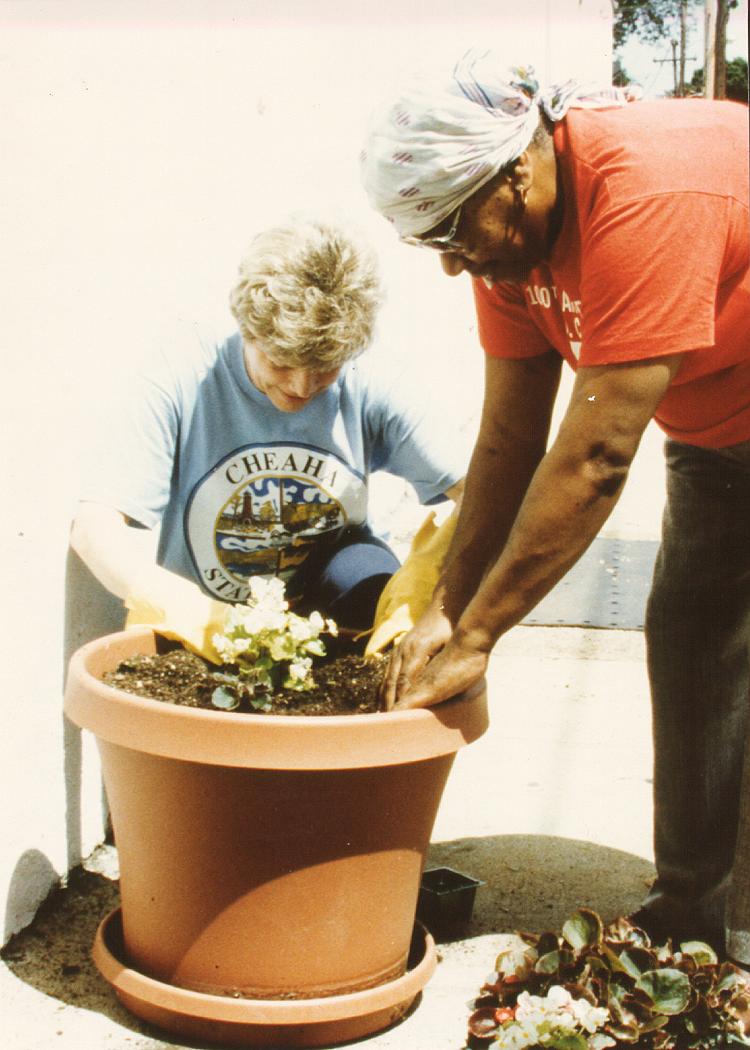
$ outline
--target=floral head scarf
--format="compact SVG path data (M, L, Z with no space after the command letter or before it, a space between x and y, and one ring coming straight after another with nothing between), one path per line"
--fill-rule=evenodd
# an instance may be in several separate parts
M570 82L541 90L531 67L505 69L492 52L471 50L457 63L449 80L416 80L373 115L361 159L362 182L373 206L393 223L400 236L417 236L435 227L507 164L518 158L530 144L542 111L553 123L562 119L570 108L603 108L626 105L628 98L621 89Z

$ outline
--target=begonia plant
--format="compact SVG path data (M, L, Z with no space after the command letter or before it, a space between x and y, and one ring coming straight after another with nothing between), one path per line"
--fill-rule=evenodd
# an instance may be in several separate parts
M557 1050L605 1050L609 1047L629 1047L635 1050L707 1050L750 1045L742 1020L750 1008L750 992L741 972L729 962L720 963L712 947L699 941L653 946L645 932L622 918L605 927L597 913L582 908L564 923L561 934L503 934L494 969L472 1005L467 1046L492 1050L518 1050L541 1047Z
M235 710L245 698L257 710L270 710L272 694L283 688L298 691L310 690L314 685L312 671L313 657L323 657L327 652L320 635L325 632L336 636L338 628L333 620L326 619L317 611L306 617L290 612L283 581L275 577L254 576L248 579L250 593L246 604L231 605L227 609L223 631L213 635L214 646L230 671L213 674L221 683L213 693L212 702L218 709Z

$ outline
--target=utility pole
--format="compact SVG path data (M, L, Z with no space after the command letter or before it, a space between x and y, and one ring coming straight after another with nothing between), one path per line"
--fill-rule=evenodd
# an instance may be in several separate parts
M706 98L724 99L726 95L726 32L730 9L728 0L705 0L705 22L704 94Z
M670 41L672 54L670 59L655 59L654 61L661 64L671 61L673 69L673 93L675 97L684 97L686 93L686 62L695 60L692 56L688 59L686 52L687 48L688 24L688 6L689 0L679 0L679 40L673 37Z
M688 61L692 62L696 60L695 56L689 56L684 55L685 47L684 40L682 43L676 39L672 39L670 42L672 53L671 58L657 59L652 60L657 64L671 63L673 68L674 97L684 97L685 93L685 63ZM681 50L678 58L678 46Z
M715 47L715 98L723 100L726 96L726 33L730 10L729 0L717 0L716 40Z
M717 0L705 0L704 29L705 52L704 57L704 96L708 99L713 99L715 95L715 75L716 71L715 64L717 5Z
M679 97L684 97L686 92L686 82L685 78L687 29L687 16L688 0L680 0L680 54L679 77Z

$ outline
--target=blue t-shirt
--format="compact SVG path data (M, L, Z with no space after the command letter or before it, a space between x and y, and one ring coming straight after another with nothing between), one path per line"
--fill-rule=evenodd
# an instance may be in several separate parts
M160 527L158 564L199 583L208 594L234 603L246 600L248 576L276 574L288 582L305 560L318 539L344 527L368 522L367 479L373 471L384 470L410 481L422 503L436 502L466 471L466 449L441 418L430 418L427 399L399 391L397 376L389 381L378 375L376 353L348 362L333 384L297 413L282 413L252 383L246 371L240 335L235 334L219 345L196 339L192 345L161 351L141 376L120 417L110 423L107 453L100 449L98 468L80 498L113 507L147 528Z

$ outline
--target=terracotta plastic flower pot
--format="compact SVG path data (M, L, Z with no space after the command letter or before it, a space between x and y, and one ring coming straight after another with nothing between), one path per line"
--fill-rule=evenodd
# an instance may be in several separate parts
M409 962L420 877L438 804L457 749L483 734L488 722L484 686L430 710L329 717L252 715L187 708L139 698L101 683L102 674L133 654L156 651L153 631L142 629L107 636L81 648L71 662L64 708L70 720L97 735L121 868L121 942L112 940L113 917L104 921L96 960L125 1003L136 1014L175 1032L209 1038L212 1015L217 1023L216 1037L242 1045L317 1045L357 1037L385 1026L405 1011L429 976L432 942L424 937L413 966ZM281 1016L291 1000L307 1000L309 1006L330 1000L323 1030L297 1016L290 1026ZM143 978L137 995L128 995L112 976L126 970ZM352 1030L352 1001L380 988L375 1007L355 1003L356 1030ZM179 1007L163 1008L164 988L180 989ZM343 1000L341 1032L332 1028L335 999ZM233 1003L229 1034L222 1027L229 1002ZM408 982L411 968L420 970L420 983Z

